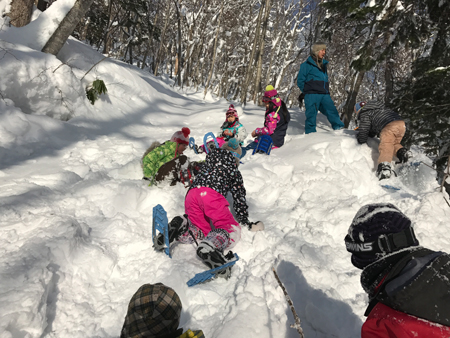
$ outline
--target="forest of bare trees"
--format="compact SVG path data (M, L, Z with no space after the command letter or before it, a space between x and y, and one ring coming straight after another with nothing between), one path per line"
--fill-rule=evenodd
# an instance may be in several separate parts
M450 0L193 0L75 0L70 18L63 19L61 26L43 50L56 55L69 34L92 46L107 56L132 64L157 76L165 75L173 79L173 85L181 88L188 87L244 104L248 102L259 104L263 89L268 84L274 85L288 106L297 105L300 92L295 82L300 65L309 55L312 42L326 41L331 95L346 125L351 124L354 102L373 99L382 101L407 119L408 133L406 140L409 144L420 142L430 154L442 158L450 154L450 116L449 91L446 84L450 83ZM22 26L30 22L33 0L11 0L11 25ZM36 0L34 5L43 10L55 0L44 3ZM437 127L439 131L439 137L434 136Z

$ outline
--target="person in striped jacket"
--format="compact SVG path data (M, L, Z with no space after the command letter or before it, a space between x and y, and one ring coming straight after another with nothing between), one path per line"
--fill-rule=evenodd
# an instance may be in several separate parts
M377 136L380 138L377 174L379 180L390 178L392 171L391 163L395 154L400 163L406 163L409 157L409 151L401 145L402 138L404 137L406 130L405 122L398 114L384 106L383 103L376 101L363 102L356 103L354 111L357 116L358 126L358 132L357 139L359 144L363 144L367 142L368 138Z

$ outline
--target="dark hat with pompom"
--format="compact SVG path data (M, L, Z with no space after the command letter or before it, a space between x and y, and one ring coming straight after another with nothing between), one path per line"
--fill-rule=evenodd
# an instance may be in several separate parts
M381 203L377 204L369 204L360 208L353 220L350 226L345 240L347 251L352 253L352 262L354 266L361 269L390 253L394 252L407 247L420 245L413 232L411 220L406 216L396 207L389 203Z

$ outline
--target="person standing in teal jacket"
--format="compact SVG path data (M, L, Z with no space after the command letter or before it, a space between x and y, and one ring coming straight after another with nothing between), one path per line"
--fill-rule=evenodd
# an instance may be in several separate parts
M305 125L305 134L316 132L316 118L319 110L326 116L334 130L344 129L344 124L340 119L339 114L329 93L329 86L327 70L328 61L324 60L326 49L326 44L321 42L316 42L311 49L311 54L305 62L301 64L297 79L297 84L304 95L305 111L306 118Z

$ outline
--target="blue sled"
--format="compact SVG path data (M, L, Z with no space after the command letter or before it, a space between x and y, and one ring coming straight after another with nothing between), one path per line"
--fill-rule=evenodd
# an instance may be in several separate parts
M215 277L218 271L222 270L225 268L233 266L239 259L238 255L235 253L234 255L235 259L219 267L212 269L199 273L198 273L191 279L186 284L190 287L207 281Z
M217 148L219 148L219 145L214 134L212 132L208 132L208 133L204 135L203 142L204 147L207 154L211 151L210 150L207 145L207 143L208 137L212 137L213 140L215 144L216 149Z
M198 152L195 146L195 139L192 137L190 137L189 140L189 147L194 150L195 153L198 154Z
M390 185L381 185L382 187L388 189L397 191L401 189Z
M261 151L267 154L267 155L271 155L270 154L273 144L272 138L268 135L263 135L258 138L258 142L256 146L256 148L254 148L252 155L253 155L257 152L261 152Z
M153 216L152 235L153 245L156 251L160 251L164 250L165 253L171 258L169 238L169 234L168 221L167 214L163 207L159 204L153 208ZM160 246L157 242L157 234L158 236L157 230L164 235L164 244Z

